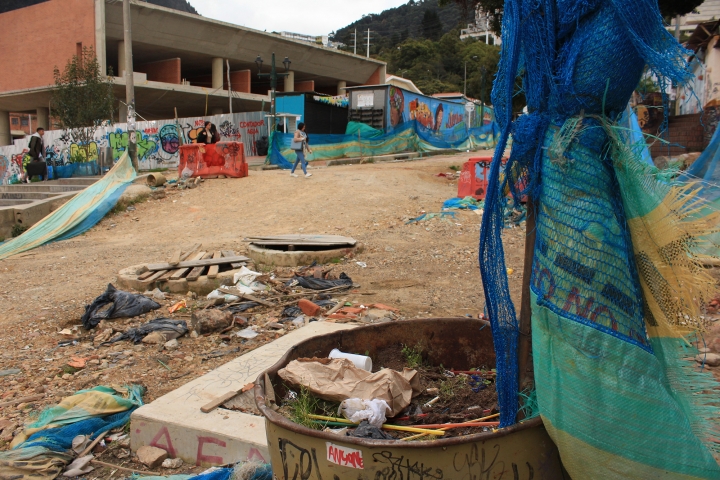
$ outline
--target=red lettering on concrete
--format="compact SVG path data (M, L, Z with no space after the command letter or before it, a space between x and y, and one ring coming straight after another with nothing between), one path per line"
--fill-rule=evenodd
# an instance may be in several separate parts
M149 445L158 448L160 448L168 452L170 458L176 458L176 452L172 443L167 427L163 426L158 432L152 440ZM164 445L159 443L159 440L164 436L166 440Z
M226 447L226 442L213 437L204 437L198 436L198 446L196 460L196 465L199 466L204 462L213 465L221 465L224 463L222 457L217 456L203 455L203 446L205 443L209 443L221 446L222 447Z
M263 463L267 463L267 462L257 448L251 448L248 454L247 460L248 462L257 460L263 462Z

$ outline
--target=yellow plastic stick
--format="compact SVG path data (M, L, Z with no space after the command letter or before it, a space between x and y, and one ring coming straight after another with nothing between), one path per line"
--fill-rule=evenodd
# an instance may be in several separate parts
M469 420L461 423L471 423L483 421L498 417L499 417L499 413L473 420ZM406 437L401 440L406 441L412 440L426 436L427 434L423 433L422 434L414 435L407 437ZM440 430L444 431L448 430L448 428L441 428Z
M385 424L381 426L383 429L403 431L418 433L425 435L442 436L446 433L442 430L437 430L425 429L413 427L392 425ZM349 424L353 424L353 422L343 418L325 416L310 414L307 416L312 419L331 421L336 422Z

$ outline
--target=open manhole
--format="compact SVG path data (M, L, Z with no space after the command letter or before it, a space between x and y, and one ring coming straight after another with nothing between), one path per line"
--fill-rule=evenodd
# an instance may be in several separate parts
M244 240L249 242L248 255L257 264L294 267L295 266L310 265L314 262L321 263L327 263L343 257L351 253L360 251L362 247L354 238L332 235L278 235L276 236L258 236L248 237Z

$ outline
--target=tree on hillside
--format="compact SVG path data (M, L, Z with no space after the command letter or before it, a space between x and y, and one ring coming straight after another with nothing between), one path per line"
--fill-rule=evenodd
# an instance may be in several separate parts
M442 34L443 26L439 16L435 10L425 10L421 24L422 37L435 41L439 40Z
M74 55L67 63L62 73L56 65L54 69L55 88L52 93L51 105L53 117L57 119L57 126L65 131L72 142L77 144L84 153L85 159L89 159L89 148L97 129L104 121L112 118L115 99L113 92L112 69L107 76L103 75L95 53L92 47L84 47L81 56Z
M462 12L464 18L474 17L475 10L479 7L485 12L491 14L491 29L498 35L500 35L501 29L502 14L504 5L504 0L438 0L440 6L455 4L459 6ZM665 17L673 17L679 15L686 15L702 4L704 0L658 0L661 15Z

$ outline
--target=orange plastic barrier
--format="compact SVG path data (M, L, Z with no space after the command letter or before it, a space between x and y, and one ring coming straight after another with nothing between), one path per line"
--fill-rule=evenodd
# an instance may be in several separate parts
M470 159L464 163L458 182L458 197L463 198L470 196L478 200L484 200L487 191L489 168L493 157L476 157Z
M239 142L218 142L220 143L207 145L203 144L190 144L180 146L178 173L182 176L185 169L192 171L191 177L203 177L221 175L236 178L248 177L249 170L245 157L243 144Z

